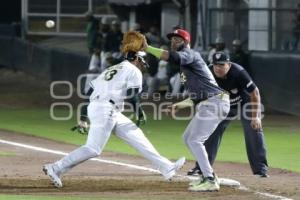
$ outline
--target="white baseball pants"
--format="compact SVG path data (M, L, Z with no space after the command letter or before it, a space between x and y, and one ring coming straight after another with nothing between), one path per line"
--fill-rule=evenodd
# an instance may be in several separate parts
M54 165L54 169L59 175L65 172L75 166L89 159L100 155L111 134L113 130L117 136L125 141L137 150L157 168L163 175L173 168L174 164L166 158L160 155L149 141L144 135L142 131L129 119L120 112L116 110L114 105L108 102L91 102L88 107L88 115L91 123L87 140L86 144L73 151L69 154L58 161Z

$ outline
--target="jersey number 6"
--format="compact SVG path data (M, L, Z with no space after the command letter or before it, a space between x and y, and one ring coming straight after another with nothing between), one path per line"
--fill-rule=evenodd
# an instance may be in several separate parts
M106 72L104 76L104 79L107 81L111 80L114 76L116 73L117 75L117 70L110 70Z

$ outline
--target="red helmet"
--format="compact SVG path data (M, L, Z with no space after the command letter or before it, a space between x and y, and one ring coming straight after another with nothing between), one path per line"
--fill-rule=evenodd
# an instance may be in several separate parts
M174 32L167 34L167 38L170 39L174 36L178 36L184 39L185 41L190 42L190 36L189 32L185 31L187 30L180 29L176 29L175 31L174 29Z

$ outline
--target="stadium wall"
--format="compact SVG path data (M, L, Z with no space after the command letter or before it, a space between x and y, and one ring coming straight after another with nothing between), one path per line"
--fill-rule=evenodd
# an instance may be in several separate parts
M256 52L251 53L250 60L250 64L251 68L252 76L255 82L258 86L263 96L264 101L263 103L267 105L272 109L286 113L300 116L300 65L299 67L300 59L300 55L296 53L288 52Z
M40 45L34 44L28 41L25 41L19 38L14 37L0 36L0 65L5 66L11 68L15 70L21 70L30 74L46 79L50 81L59 80L66 80L70 81L75 84L78 76L86 71L88 67L89 61L88 56L73 52L70 52L66 50L60 49L41 47Z

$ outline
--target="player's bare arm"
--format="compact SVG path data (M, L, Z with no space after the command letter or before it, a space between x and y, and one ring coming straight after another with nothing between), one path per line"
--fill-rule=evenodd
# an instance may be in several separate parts
M188 98L184 100L173 104L169 106L168 106L166 111L167 115L171 114L171 116L173 116L177 113L176 112L180 110L188 107L192 107L194 106L194 102L189 98Z
M260 116L260 94L258 88L256 87L253 92L250 93L250 97L252 108L252 114L251 125L253 129L258 130L262 128Z

